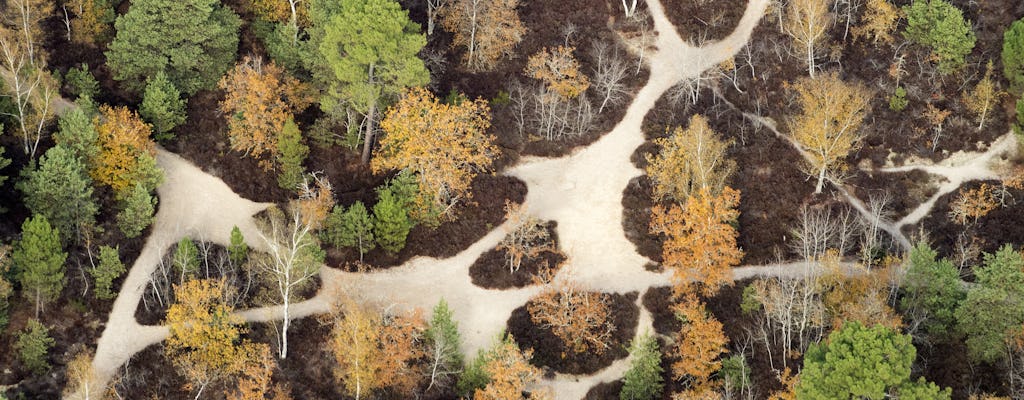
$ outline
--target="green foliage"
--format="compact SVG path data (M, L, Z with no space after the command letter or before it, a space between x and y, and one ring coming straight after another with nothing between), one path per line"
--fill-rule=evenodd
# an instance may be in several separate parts
M87 172L86 167L73 151L59 144L51 148L41 157L37 168L31 166L23 171L24 180L17 185L24 196L25 205L35 214L45 216L48 221L62 233L61 239L65 244L81 232L91 230L95 225L95 217L99 208L93 197L92 181Z
M336 115L343 110L343 104L365 114L374 108L383 110L383 101L397 98L403 88L429 84L429 73L417 55L426 43L425 35L421 34L419 25L409 19L406 11L394 0L342 0L336 4L311 7L311 17L322 33L314 35L321 58L314 59L314 64L320 64L316 69L330 71L322 80L326 87L321 98L320 104L325 113Z
M1009 245L1005 245L994 254L984 254L984 266L975 269L976 284L968 290L966 298L955 312L958 331L968 336L965 341L972 359L983 362L995 362L1005 356L1007 351L1006 340L1014 329L1019 329L1024 322L1024 257Z
M939 60L938 69L940 73L946 74L956 71L964 65L966 56L971 52L975 45L976 37L972 30L969 22L965 20L961 10L944 0L916 0L908 6L903 8L907 16L907 27L904 35L910 40L930 48Z
M804 365L796 390L797 398L810 400L861 399L882 399L889 398L910 383L910 367L916 355L910 336L901 334L889 328L879 325L869 328L863 326L858 322L845 322L841 328L831 333L826 341L811 345L805 354Z
M21 239L16 243L12 255L12 260L17 271L18 279L21 284L23 296L27 299L35 301L37 312L41 309L43 304L56 299L63 289L64 265L68 254L62 251L59 232L56 228L52 228L45 216L36 214L23 223Z
M1024 139L1024 97L1021 97L1016 101L1015 106L1016 122L1012 124L1013 126L1013 130L1018 137L1019 138Z
M155 158L146 153L138 157L138 162L135 168L130 174L130 181L136 185L140 185L145 189L147 193L153 192L163 181L164 177L162 169L158 166ZM124 190L124 193L116 193L115 195L119 200L126 196L131 194L131 190Z
M750 315L759 311L762 309L762 304L758 297L756 289L753 285L748 285L743 289L740 307L744 315Z
M54 140L58 146L62 146L70 150L80 160L83 165L87 165L99 152L99 148L97 143L98 135L89 115L82 108L69 110L60 116L58 122L58 129L54 136Z
M745 358L742 354L738 354L722 359L722 365L721 372L723 383L734 390L749 390L751 384L750 375L750 367Z
M917 320L923 320L921 327L929 336L939 339L954 339L950 335L955 322L954 312L965 295L960 283L958 270L947 259L937 260L937 253L925 243L920 242L910 252L910 265L903 280L904 295L900 303L901 307L908 316Z
M73 96L79 97L94 98L99 94L99 84L93 75L89 70L89 66L83 62L79 67L74 67L69 69L65 76L65 84L68 88L68 92Z
M915 382L909 382L901 386L898 390L898 399L903 400L950 400L952 397L950 388L942 389L934 383L925 381L924 377Z
M157 200L155 196L151 196L148 190L141 184L136 184L126 197L120 203L121 209L116 216L118 229L128 238L134 238L138 236L148 227L154 222L154 216Z
M424 335L433 354L437 354L437 362L442 364L436 369L446 371L461 371L463 366L463 355L459 349L461 341L457 322L453 320L453 315L443 297L434 308L429 326Z
M633 358L630 365L624 376L624 384L619 397L623 400L647 400L660 398L663 388L661 360L661 353L656 339L649 334L645 334L632 341L628 351Z
M29 369L36 375L41 375L50 369L50 365L47 359L47 352L54 346L55 342L49 335L49 329L36 319L30 319L27 324L26 329L20 333L14 346L18 353L19 358L25 368Z
M476 390L484 388L490 383L491 379L490 375L484 370L484 366L489 362L492 357L492 352L481 349L476 356L466 367L460 375L456 385L456 393L462 398L470 398Z
M10 268L10 247L5 245L0 245L0 333L7 327L9 320L8 311L10 303L9 299L13 292L13 286L8 279Z
M237 266L242 265L248 256L249 249L240 230L236 225L232 229L230 237L230 243L228 247L229 258L232 263Z
M499 90L495 97L490 101L491 107L500 106L505 106L511 104L511 100L510 93L505 90Z
M160 141L166 141L172 139L174 135L170 131L186 120L185 109L185 103L179 91L167 77L163 70L148 79L142 102L139 109L139 115L153 126L154 138Z
M361 261L363 255L375 247L373 231L374 227L374 220L362 202L356 202L346 212L342 206L335 206L327 220L321 234L325 241L336 247L351 247L359 251Z
M173 258L173 266L175 273L181 276L181 282L197 277L199 264L199 254L198 249L194 242L189 237L184 237L178 242Z
M97 266L89 271L93 278L96 286L95 295L97 299L111 299L116 297L116 293L112 291L113 280L118 278L127 270L119 258L119 253L118 248L112 248L108 246L100 246L99 251L99 261Z
M309 152L309 147L302 143L302 134L292 118L288 118L278 137L279 151L278 160L280 167L280 172L278 176L278 183L280 187L289 190L294 190L302 183L305 172L302 164L305 160Z
M1004 33L1002 52L1002 58L1004 75L1010 83L1011 91L1015 93L1020 93L1024 88L1024 18L1013 22L1009 28Z
M901 85L895 89L895 93L889 97L889 108L894 111L899 112L903 111L909 103L908 99L906 98L907 92Z
M125 87L134 92L141 92L147 80L163 70L174 86L189 96L201 89L213 88L220 77L231 67L237 51L240 20L229 8L222 6L218 0L135 0L127 13L117 18L115 25L117 32L106 54L114 79L124 82Z
M6 158L2 157L5 151L4 147L0 146L0 171L10 165L11 159ZM4 184L8 177L4 175L0 175L0 185ZM0 124L0 133L2 133L4 125ZM3 208L0 206L0 213L3 213Z
M269 56L277 65L281 66L293 76L300 77L306 77L309 73L303 70L304 60L310 59L311 50L308 41L298 41L297 43L293 40L297 35L299 28L288 23L271 23L263 21L257 21L253 23L257 35L262 39Z
M408 214L412 198L403 198L402 186L396 187L390 186L378 189L378 200L373 209L375 220L373 232L378 245L387 252L393 254L404 248L407 235L414 225Z

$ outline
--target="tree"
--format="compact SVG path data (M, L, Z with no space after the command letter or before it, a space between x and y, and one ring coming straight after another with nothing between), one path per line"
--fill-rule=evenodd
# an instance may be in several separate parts
M916 350L911 343L911 337L881 326L865 327L857 322L849 322L830 334L827 342L811 345L806 354L800 380L796 387L797 396L802 399L880 399L894 397L905 392L918 393L923 382L913 382L910 378L910 367L916 355ZM937 399L949 399L952 393L948 390L938 393Z
M0 170L4 169L11 164L11 159L3 157L5 149L2 147L0 147ZM2 185L9 178L4 175L0 175L0 185ZM0 124L0 133L3 129L3 124ZM0 213L2 213L4 209L0 208Z
M589 78L581 71L580 64L573 54L576 48L560 46L552 51L545 47L539 52L529 57L525 71L527 75L544 83L548 91L566 100L576 98L585 92L590 86Z
M19 358L23 365L36 375L41 375L50 369L50 365L47 359L47 354L56 342L50 337L48 328L36 319L30 319L27 323L26 329L20 333L14 346L18 353Z
M317 47L331 74L320 101L321 107L326 114L337 115L343 110L343 105L365 115L364 145L361 157L363 164L369 164L378 110L383 108L387 102L399 95L404 88L429 84L429 73L420 59L416 56L426 43L425 37L419 33L420 27L409 19L406 11L395 0L342 0L338 6L337 13L330 16L323 29L324 35Z
M99 94L100 90L99 83L94 76L89 70L88 64L83 63L78 67L73 67L69 69L64 78L64 84L72 95L81 98L94 98Z
M286 122L279 135L278 140L280 153L278 157L278 163L280 166L280 172L278 176L278 183L280 187L287 189L293 189L302 183L305 171L302 165L308 155L309 149L302 141L302 135L292 118L289 118Z
M958 332L967 336L965 342L972 359L983 362L995 362L1007 354L1007 342L1015 329L1019 329L1024 323L1024 256L1009 245L1004 245L995 254L984 254L984 266L975 268L976 285L971 287L955 312Z
M313 227L302 213L302 209L293 203L287 215L277 208L268 209L267 217L261 221L260 237L266 245L267 253L254 256L254 264L262 271L270 286L276 302L280 304L282 323L280 334L279 358L283 359L287 357L288 343L288 331L290 324L290 306L299 291L313 283L313 278L319 273L320 265L323 261L323 255L313 231Z
M458 375L463 369L463 355L459 348L461 341L457 322L453 320L452 313L443 297L434 308L431 321L424 335L427 345L427 351L430 382L425 390L427 391L435 387L444 388L450 386Z
M180 277L179 281L184 282L193 278L197 275L199 264L199 254L198 249L194 242L189 237L183 237L177 244L172 260L173 267L175 271Z
M456 386L456 393L462 398L470 398L478 390L480 390L487 386L491 378L489 374L484 370L484 366L489 362L492 352L479 349L477 355L473 359L466 367L459 376ZM503 331L501 335L505 334Z
M329 346L338 364L335 374L343 383L347 394L359 399L377 389L392 386L408 391L415 387L419 373L412 364L412 361L424 355L414 344L421 333L423 322L416 314L408 316L383 316L355 303L351 300L343 300L340 311L340 317L336 317Z
M810 78L815 78L815 62L816 54L823 45L822 40L827 38L826 34L833 22L829 14L829 4L824 0L793 0L788 3L787 16L785 30L793 39L795 46L804 53L808 68Z
M169 132L186 120L185 109L185 101L180 98L180 92L168 78L165 72L161 70L148 79L139 112L142 117L152 125L157 140L165 141L171 139L174 135Z
M590 351L601 355L611 347L612 334L616 328L611 320L610 297L605 293L586 291L575 282L560 282L527 302L527 309L533 322L539 326L550 331L561 340L566 348L576 354Z
M689 197L704 189L714 196L718 196L725 187L727 179L736 170L736 163L725 155L732 142L723 140L720 135L711 129L706 118L699 114L690 117L689 126L685 130L681 127L676 127L668 138L658 139L654 142L662 148L656 156L647 156L648 165L645 171L654 183L654 196L658 201L670 199L680 203L686 202Z
M64 399L85 400L89 400L89 394L95 391L92 387L95 382L93 365L92 367L93 352L83 350L74 356L67 366L67 383L62 395Z
M54 140L56 144L70 150L78 158L81 163L89 165L99 152L98 138L98 134L95 127L86 111L81 108L71 108L60 116L58 122L58 129L54 136Z
M871 39L874 44L882 43L887 44L893 43L894 39L891 34L896 28L897 23L901 15L900 9L891 4L888 0L867 0L866 10L862 19L863 23L853 28L852 32L855 39Z
M164 346L165 353L172 363L187 380L186 390L197 391L196 399L200 397L205 388L212 383L223 380L237 371L246 353L245 344L240 338L242 331L237 325L242 323L242 319L233 313L233 308L223 302L225 287L223 281L211 280L189 280L174 286L175 296L175 303L168 308L165 322L170 332Z
M1024 87L1024 18L1023 18L1012 23L1008 29L1004 32L1002 50L1001 55L1004 75L1010 83L1011 91L1019 94Z
M490 381L484 388L476 390L473 396L474 400L503 400L520 399L527 387L537 381L541 375L541 371L529 363L533 353L531 349L524 351L520 350L510 334L491 351L488 360L481 369L490 377Z
M575 47L560 46L554 49L545 48L529 57L524 73L528 76L539 81L536 87L528 94L517 81L510 89L515 105L520 133L524 133L527 120L526 109L533 108L528 117L531 127L536 133L550 140L570 134L579 136L589 130L593 115L591 105L586 95L586 91L590 86L590 79L582 72L580 64L574 55Z
M507 264L511 273L518 271L524 260L532 260L544 252L557 250L552 241L549 230L541 221L529 214L523 205L506 200L505 207L506 235L496 247L496 251L505 251Z
M220 104L220 108L228 122L228 134L232 149L259 160L262 167L269 170L273 164L271 160L281 157L279 145L280 136L285 134L283 130L294 113L300 112L308 106L312 99L306 86L291 76L273 62L266 63L259 57L245 57L221 79L218 85L225 93L225 98ZM287 132L292 145L298 142L293 136L298 136L293 132ZM299 131L296 125L295 132Z
M624 374L624 384L619 396L620 400L652 400L660 397L663 389L663 385L661 361L662 356L656 339L647 333L633 340L630 345L629 352L632 358L629 369Z
M250 0L252 9L262 20L286 23L290 26L297 28L307 26L309 22L309 1L295 0ZM297 39L292 44L297 44Z
M936 260L937 253L925 243L920 242L911 250L909 257L909 267L903 279L904 296L900 303L909 319L920 321L924 331L932 337L950 339L953 331L955 320L954 311L966 295L960 285L959 273L952 263L946 259Z
M801 113L791 118L789 124L792 139L804 149L809 159L810 169L818 178L815 193L821 193L827 174L841 169L843 160L849 152L856 148L861 137L859 129L868 109L868 100L870 96L868 90L859 84L846 84L834 72L814 79L802 78L794 86Z
M445 29L453 34L453 46L466 47L463 63L472 71L486 71L494 68L499 59L511 53L513 48L521 41L527 30L522 23L516 10L519 4L519 0L498 0L494 1L476 0L454 0L445 10L442 23Z
M108 185L120 196L129 194L136 184L142 184L147 191L155 189L162 180L162 174L155 162L155 145L150 138L150 128L135 113L124 107L112 108L105 105L100 107L101 116L94 120L98 137L99 151L91 162L90 174L96 181Z
M971 91L964 93L963 100L966 107L973 113L978 116L979 125L977 129L980 130L984 125L987 114L994 106L1003 93L997 89L991 78L993 68L993 64L990 60L984 76Z
M128 90L138 92L143 90L145 82L163 71L168 80L186 96L191 96L199 90L212 88L220 77L229 69L237 51L240 20L230 9L212 0L171 1L167 0L141 0L133 3L127 13L117 18L115 25L117 33L106 54L114 79L122 82Z
M930 48L939 61L938 68L940 73L946 74L956 71L964 65L966 56L972 51L976 42L976 37L972 30L969 22L965 20L961 10L944 0L915 0L910 5L903 7L907 17L907 26L904 35L907 39Z
M233 226L230 238L230 243L228 249L230 261L235 265L239 266L242 265L248 256L249 249L240 230L237 226Z
M112 24L115 20L115 13L114 6L109 0L70 0L68 4L76 17L70 21L71 29L71 40L76 43L91 45L97 45L104 43L110 39Z
M9 300L14 291L13 285L9 282L7 277L10 275L11 267L11 246L0 244L0 331L2 331L7 327L9 320L8 309L10 305Z
M116 217L119 230L128 238L134 238L138 236L148 227L154 222L155 218L154 214L157 203L157 198L150 195L147 189L141 183L137 183L124 198L121 202L121 208Z
M446 216L461 198L472 196L469 192L470 184L478 171L487 171L497 153L497 148L493 143L494 137L485 133L490 124L490 111L486 101L480 99L453 104L442 103L424 88L411 88L404 93L400 101L388 111L381 124L386 134L381 140L377 155L370 165L375 174L387 170L408 170L414 173L419 180L420 196L417 200L417 210L438 209L441 216Z
M23 294L26 298L35 302L36 308L35 313L36 319L45 303L56 300L64 286L64 263L67 257L67 253L63 252L60 241L59 232L56 228L52 228L45 216L39 215L34 215L23 223L21 239L16 242L11 258L15 266Z
M983 217L992 211L998 208L1000 204L996 196L995 187L984 182L980 187L970 189L962 188L958 193L957 197L951 202L949 215L953 221L961 225L966 225L969 223L976 223L978 219Z
M53 7L49 2L37 0L12 0L7 3L8 7L17 9L4 15L13 15L20 20L18 26L22 27L21 22L29 26L20 30L10 30L0 22L0 66L5 70L1 87L6 89L5 97L9 97L13 105L12 110L3 110L3 114L12 117L22 138L23 150L30 158L34 158L44 130L54 115L51 102L58 93L58 84L51 74L43 68L44 62L39 58L43 55L34 50L33 40L37 40L36 26L32 19L41 18L38 7ZM26 13L32 16L26 18Z
M57 145L48 150L40 159L37 168L26 168L23 173L25 179L17 185L24 196L25 205L35 214L45 216L52 225L62 233L62 239L65 243L94 227L98 206L93 196L92 182L87 173L85 165L70 149Z
M321 235L328 242L337 247L354 247L358 252L362 263L364 254L375 247L374 238L374 218L368 212L365 206L361 201L357 201L345 211L343 207L339 205L334 207L331 216L329 216Z
M112 248L108 246L100 246L99 251L99 263L95 268L88 270L90 274L93 278L96 286L95 293L96 298L101 299L111 299L117 296L112 290L113 281L121 276L126 270L119 257L119 252L118 248Z
M1012 124L1012 129L1019 139L1024 137L1024 96L1023 96L1017 100L1015 104L1015 108L1016 122Z
M267 395L272 394L272 400L291 400L286 387L280 384L272 384L271 380L273 372L277 365L271 354L269 345L258 343L243 348L246 353L239 369L235 388L226 393L226 400L265 400Z
M683 323L680 330L676 336L676 343L671 353L677 361L672 364L673 377L678 380L684 379L688 387L688 393L692 395L707 393L717 388L718 382L711 382L711 378L721 367L719 356L727 352L724 346L729 342L724 333L722 324L707 311L704 304L698 300L695 294L691 292L683 296L682 300L673 306L672 310Z
M9 0L0 15L4 16L2 21L14 27L14 33L26 52L32 67L42 67L46 64L40 62L45 59L45 53L41 45L44 39L44 32L43 21L54 13L54 4L48 1L36 0Z
M378 245L388 253L396 253L405 247L406 237L414 225L409 216L409 204L412 199L404 198L391 187L378 188L378 201L373 208L374 220L373 231L374 237Z
M731 268L739 264L743 256L743 251L738 248L737 241L738 233L734 225L740 213L735 209L739 203L739 192L727 187L717 196L712 196L707 189L702 189L683 206L673 205L667 210L659 205L652 208L651 232L667 236L662 248L663 264L672 270L677 293L683 288L693 283L697 284L705 295L711 296L722 286L732 283L732 273Z

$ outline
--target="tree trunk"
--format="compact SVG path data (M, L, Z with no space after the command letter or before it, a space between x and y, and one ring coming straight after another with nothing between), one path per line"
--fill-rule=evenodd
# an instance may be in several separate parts
M289 299L290 295L286 294L283 300L283 317L282 326L281 347L279 357L281 359L285 359L287 355L288 345L288 331L290 323L289 306Z
M371 104L367 117L366 129L364 135L364 144L361 156L361 163L364 165L368 165L370 160L371 152L373 146L374 134L374 124L376 108L376 104Z
M825 178L826 169L825 168L820 168L818 179L816 187L814 194L820 194L823 188L823 186Z
M813 45L810 41L806 46L807 54L807 59L809 76L814 79L814 64L813 49L814 51Z

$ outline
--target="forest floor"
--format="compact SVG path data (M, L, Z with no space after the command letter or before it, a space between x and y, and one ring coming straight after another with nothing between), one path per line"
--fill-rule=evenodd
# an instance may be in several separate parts
M647 3L657 32L656 51L649 59L651 75L615 128L592 144L562 158L524 157L504 174L525 181L528 191L523 205L538 219L557 222L557 235L567 260L552 282L573 281L590 290L611 293L639 293L635 301L639 310L635 335L654 332L653 317L641 303L648 289L670 284L671 273L645 270L651 260L639 254L624 232L622 194L632 180L643 173L630 160L635 151L645 140L641 127L645 116L664 93L682 79L695 76L731 57L745 45L770 1L751 0L735 30L722 40L695 48L680 37L656 0ZM160 150L157 159L167 179L159 189L160 207L153 230L121 289L95 353L93 388L102 388L131 356L167 338L167 327L140 325L134 316L151 275L170 246L186 236L227 246L231 229L238 226L252 248L262 249L252 216L270 205L242 198L217 179L170 152ZM511 314L543 289L541 285L509 290L488 290L472 284L469 268L481 255L495 247L506 234L502 224L451 258L416 257L392 269L361 273L321 268L321 288L313 298L292 305L290 312L295 319L329 312L342 296L387 307L430 309L443 297L459 322L463 354L471 355L488 346L505 327ZM884 168L881 173L917 168L948 179L939 191L952 191L967 181L999 176L989 165L995 156L1015 150L1013 135L1003 137L982 154L968 154L936 164ZM538 385L551 388L560 399L582 399L593 386L620 379L631 361L627 356L590 375L556 374ZM736 279L758 276L792 276L807 273L812 269L790 264L740 267L733 271ZM279 320L280 308L268 307L237 312L248 322ZM933 200L914 212L918 219L929 213ZM852 203L858 200L848 192L846 198ZM310 344L293 343L293 348Z

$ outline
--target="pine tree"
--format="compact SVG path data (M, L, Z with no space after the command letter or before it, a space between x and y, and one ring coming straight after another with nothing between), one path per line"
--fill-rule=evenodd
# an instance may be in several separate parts
M95 293L96 298L101 299L112 299L117 295L112 290L113 281L121 276L126 270L119 257L119 252L118 248L112 248L108 246L100 246L99 251L99 263L95 268L88 270L90 274L93 278L96 286Z
M905 315L912 320L921 320L923 330L933 338L950 339L955 322L954 313L958 304L964 299L965 293L961 287L959 273L950 261L945 259L937 260L937 253L925 243L918 243L909 254L910 263L902 285L904 295L900 303Z
M410 200L401 198L389 187L378 191L378 201L373 209L375 220L373 232L378 245L387 252L394 254L404 248L407 235L413 226L408 214Z
M152 224L155 218L154 214L157 201L156 197L150 195L146 188L141 184L136 184L134 187L121 202L121 209L117 215L117 225L121 232L128 238L134 238L141 234L144 230Z
M180 97L181 93L168 79L164 71L159 71L148 79L142 102L139 109L139 115L153 126L155 140L166 141L172 139L174 135L170 131L185 121L185 101Z
M14 347L18 351L19 359L26 368L30 370L36 375L41 375L50 369L50 365L46 355L56 342L50 337L48 328L36 319L30 319L27 324L26 329L20 333Z
M186 236L178 242L173 258L173 266L176 274L180 275L182 283L189 279L195 278L198 272L199 262L199 256L198 249L194 242Z
M249 249L240 230L237 226L233 226L230 238L230 244L228 248L229 258L232 263L237 266L242 265L248 256Z
M620 400L648 400L660 397L663 389L663 385L661 361L661 353L656 339L648 333L633 340L629 348L629 352L632 359L630 366L624 376L624 385L620 393Z
M292 118L288 118L278 136L278 148L279 152L278 163L280 166L280 172L278 176L278 183L281 188L292 190L296 189L302 182L305 171L302 165L308 155L309 147L302 143L302 134Z
M58 122L58 129L54 136L54 140L58 146L62 146L70 150L83 164L88 165L99 152L97 131L90 118L89 114L81 107L70 109L60 116Z
M968 352L972 359L983 362L996 362L1006 355L1007 350L1006 341L1015 330L1019 331L1024 321L1024 256L1007 244L993 254L984 254L984 266L975 268L976 284L969 289L966 296L955 312L957 323L957 331L965 335Z
M322 236L335 247L351 247L359 251L361 262L363 259L363 255L375 247L374 238L374 220L362 202L357 201L345 211L342 206L336 206L327 220Z
M0 333L6 328L9 322L8 309L10 304L9 299L14 292L13 285L8 280L7 276L9 275L11 264L11 246L0 244Z
M908 22L904 35L910 40L930 48L939 60L938 69L940 73L946 74L954 72L964 65L966 56L972 51L976 42L976 37L971 28L970 22L965 20L961 10L944 0L915 0L908 6L904 7Z
M1024 18L1013 22L1009 28L1004 32L1002 52L1003 71L1006 78L1010 83L1011 90L1015 93L1020 93L1024 88Z
M38 168L31 168L24 170L25 179L17 186L24 194L25 204L33 213L45 216L50 223L62 233L62 240L66 243L84 231L90 230L95 224L95 216L98 211L98 206L92 195L92 182L87 173L86 167L69 149L59 145L51 148L40 158Z
M461 341L457 323L452 318L452 313L444 299L441 299L433 310L433 314L428 328L424 335L427 341L430 377L430 382L426 390L429 390L435 386L446 387L451 384L454 377L462 371L463 356L459 348Z
M36 214L22 224L22 238L16 243L12 256L24 297L35 302L36 306L36 318L45 303L55 300L60 294L64 285L64 263L67 257L67 253L63 252L60 241L59 231L51 226L45 216Z

